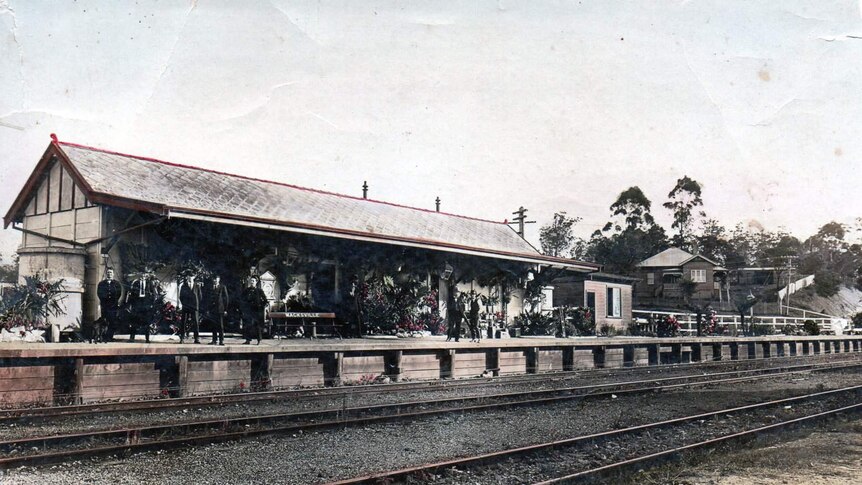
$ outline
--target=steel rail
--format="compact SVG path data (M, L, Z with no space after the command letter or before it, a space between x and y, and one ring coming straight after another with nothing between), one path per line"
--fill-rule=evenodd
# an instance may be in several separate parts
M618 393L666 390L703 385L732 383L771 377L818 371L840 370L862 366L862 362L844 363L834 363L809 364L779 368L755 369L638 380L595 384L557 388L500 393L477 396L458 396L450 398L439 398L432 400L409 401L352 407L333 408L247 417L179 422L133 428L107 429L74 434L39 436L14 440L6 442L0 440L0 450L14 443L59 441L66 439L125 434L131 431L159 431L184 427L197 427L233 425L248 425L271 421L283 420L300 417L312 418L316 416L337 415L346 416L364 411L393 409L400 412L402 407L418 407L436 405L443 403L476 402L483 402L488 400L520 398L533 395L533 399L498 404L508 405L536 403L590 396L594 397L616 392ZM675 381L685 381L677 384L656 385ZM626 389L626 386L643 386L647 386ZM542 399L534 396L550 396ZM563 396L552 397L558 393Z
M469 412L527 405L546 404L575 399L593 399L620 394L633 394L747 381L819 370L826 370L859 367L862 363L836 367L778 372L715 380L679 383L655 386L656 381L631 381L621 384L654 384L637 388L619 389L620 383L549 390L421 401L337 409L306 411L294 413L174 423L140 427L58 435L30 437L0 442L0 450L32 449L66 444L73 441L118 438L125 439L123 444L4 457L0 459L0 469L36 463L51 463L78 456L100 455L119 452L169 448L179 445L217 442L264 435L302 431L421 418L455 412ZM149 441L142 441L145 437L163 435L185 429L219 429L218 433L167 439L159 438ZM284 426L256 429L245 429L237 432L227 430L232 427L243 427L257 424L304 418L309 422ZM486 400L554 393L565 393L562 395L486 404ZM444 407L430 410L421 408L434 405L458 403L475 403L477 404ZM380 415L359 414L383 410L393 413ZM567 391L578 390L598 390L602 391L573 394ZM419 407L420 411L402 412L405 407ZM687 376L667 379L678 380L700 376Z
M704 361L691 363L633 367L570 370L478 379L441 380L405 382L356 386L342 386L327 388L316 388L281 390L174 398L26 408L0 410L0 423L18 420L113 412L157 410L198 406L213 406L229 404L284 399L320 398L325 396L338 397L349 395L426 390L491 387L503 385L547 381L556 381L604 375L648 373L660 373L703 368L744 366L748 364L793 362L809 360L833 362L850 362L856 359L834 359L844 354L819 354L817 355L776 357L736 360Z
M223 419L176 422L139 427L126 427L57 435L35 436L0 442L0 451L19 445L47 444L67 440L100 437L125 436L135 430L140 438L144 431L149 434L178 428L225 427L231 425L248 425L299 418L322 418L333 415L346 416L368 411L393 409L398 412L403 408L470 402L481 402L497 399L511 399L532 396L532 399L514 402L525 404L551 400L568 399L585 396L599 396L615 392L619 393L664 390L710 384L723 384L805 372L837 370L862 366L862 362L844 363L808 364L778 368L768 368L648 379L546 389L499 393L477 396L460 396L430 400L408 401L351 407L329 408L305 411ZM657 385L675 381L685 381L675 384ZM647 386L631 389L627 386ZM499 405L516 405L507 402ZM535 396L550 396L543 399ZM559 394L563 396L552 397Z
M419 475L450 467L471 467L538 452L544 452L559 448L570 447L606 439L615 438L653 429L683 424L694 421L711 419L718 416L749 411L845 393L862 391L862 385L843 388L720 410L614 430L586 435L534 445L525 446L461 458L453 459L361 476L327 483L326 485L350 485L380 483L388 483L414 475ZM799 422L829 414L862 409L862 402L833 410L743 432L727 435L727 438L753 433L783 424ZM641 457L642 460L653 459L698 445L703 446L718 439L713 439L702 442L652 454L647 457ZM596 473L610 470L615 466L622 467L635 464L636 458L591 470ZM574 474L554 479L562 482L586 476L589 471L578 472L585 475Z
M631 467L646 465L677 456L689 451L713 447L771 432L812 421L849 412L857 412L862 411L862 403L858 403L809 415L723 436L717 437L667 450L629 459L552 479L534 483L533 485L548 485L566 483L604 477L614 474L618 474Z

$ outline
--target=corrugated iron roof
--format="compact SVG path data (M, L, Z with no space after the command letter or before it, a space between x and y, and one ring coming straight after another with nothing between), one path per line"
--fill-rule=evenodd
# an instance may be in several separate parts
M585 269L596 269L598 265L542 255L505 223L485 220L366 199L182 165L65 142L55 142L51 145L57 148L89 191L102 201L123 201L151 209L158 208L164 214L175 211L271 223L281 226L311 229L330 232L337 236L354 235L392 241L409 242L446 248L459 248L491 254L514 255L556 263L581 266Z
M693 255L679 248L672 247L650 257L638 264L641 267L672 267L679 266L693 257Z
M716 266L716 269L722 269L717 263L702 255L694 255L676 247L671 247L639 263L637 267L678 267L683 265L696 258L700 258Z

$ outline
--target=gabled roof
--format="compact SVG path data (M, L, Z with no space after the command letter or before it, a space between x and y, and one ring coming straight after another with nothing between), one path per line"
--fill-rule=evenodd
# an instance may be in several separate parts
M646 268L651 267L680 267L695 259L701 259L713 265L718 269L724 269L716 262L702 255L694 255L676 247L671 247L640 262L637 266Z
M5 217L5 225L20 220L34 188L55 157L66 167L90 202L152 212L167 216L251 225L276 229L402 245L422 247L563 266L578 270L596 270L598 265L542 255L504 222L497 222L399 205L178 164L55 140L51 143L22 191Z

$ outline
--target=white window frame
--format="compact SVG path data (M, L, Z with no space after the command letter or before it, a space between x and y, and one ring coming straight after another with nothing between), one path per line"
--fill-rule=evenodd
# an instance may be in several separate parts
M648 272L646 276L647 276L647 285L652 286L656 285L655 284L655 273L651 272Z
M619 287L607 287L606 296L611 298L606 305L606 309L609 310L607 316L609 318L622 318L622 313L621 290Z
M691 269L690 272L690 277L693 282L698 283L706 283L706 269Z

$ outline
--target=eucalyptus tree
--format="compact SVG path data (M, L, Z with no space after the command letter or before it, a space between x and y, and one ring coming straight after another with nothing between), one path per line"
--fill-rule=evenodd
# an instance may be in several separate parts
M668 194L669 201L664 203L664 207L672 211L674 221L671 227L679 232L673 236L673 244L684 249L690 249L694 241L692 236L694 224L698 215L701 219L706 216L705 212L696 209L703 206L701 185L695 180L684 176L679 179L674 187Z
M667 247L667 239L663 228L656 224L651 212L651 202L639 187L633 186L620 193L614 203L610 206L611 220L603 227L602 231L596 231L590 240L588 254L593 260L604 265L607 271L630 275L634 273L637 263Z
M540 228L540 243L542 253L554 257L568 257L572 255L573 249L576 239L573 232L573 228L577 223L581 221L581 217L570 217L564 212L556 212L554 216L553 222Z

